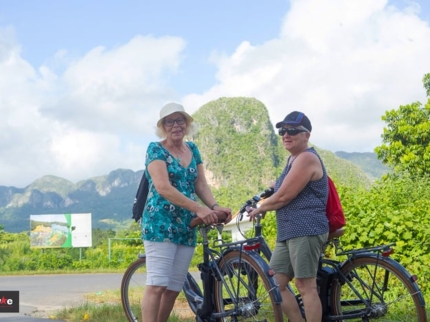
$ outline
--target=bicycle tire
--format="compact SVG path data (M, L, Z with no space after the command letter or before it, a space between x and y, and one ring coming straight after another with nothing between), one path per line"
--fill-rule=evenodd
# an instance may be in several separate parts
M215 279L214 292L214 299L217 312L221 313L235 310L235 321L264 321L279 322L283 321L283 315L280 304L275 304L273 285L266 274L261 267L251 256L246 253L242 253L238 250L233 250L223 256L218 265L219 269L230 289L230 294L225 285L221 280ZM222 321L230 321L232 317L220 319Z
M146 257L142 256L133 262L127 269L123 276L121 284L121 299L122 305L124 312L127 317L128 321L133 322L141 321L141 305L143 297L144 290L146 285Z
M405 321L412 322L427 322L427 315L425 310L424 301L421 292L409 273L397 262L392 259L366 255L356 258L346 262L341 268L341 272L345 275L359 293L370 305L373 310L367 314L367 321L375 319L382 322L394 321L399 322ZM362 312L366 309L366 305L357 295L353 293L352 288L345 282L338 279L334 279L331 290L332 308L334 315L344 315ZM363 319L357 317L357 319L349 319L346 321L363 321Z

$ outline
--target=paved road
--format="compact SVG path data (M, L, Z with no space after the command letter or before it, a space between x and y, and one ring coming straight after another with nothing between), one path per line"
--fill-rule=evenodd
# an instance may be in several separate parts
M0 321L9 322L39 322L48 321L47 319L52 312L66 307L70 307L85 302L84 295L86 294L102 292L106 290L114 290L120 288L121 281L123 274L98 274L44 275L22 276L0 276L0 290L20 291L20 313L0 313ZM48 320L51 321L60 321L58 320Z

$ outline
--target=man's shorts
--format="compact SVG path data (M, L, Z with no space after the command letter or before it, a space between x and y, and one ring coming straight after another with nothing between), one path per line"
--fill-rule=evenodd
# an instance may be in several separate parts
M323 244L327 241L328 233L320 235L308 236L299 237L280 242L277 242L270 261L270 267L274 269L276 273L282 273L287 275L290 279L297 278L311 278L316 277L317 273L319 260L321 255Z

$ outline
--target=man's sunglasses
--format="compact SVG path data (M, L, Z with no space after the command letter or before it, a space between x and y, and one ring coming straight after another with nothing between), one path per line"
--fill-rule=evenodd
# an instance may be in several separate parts
M282 136L286 133L290 136L294 136L300 133L307 132L309 132L308 131L304 129L294 128L279 128L278 131L279 135Z

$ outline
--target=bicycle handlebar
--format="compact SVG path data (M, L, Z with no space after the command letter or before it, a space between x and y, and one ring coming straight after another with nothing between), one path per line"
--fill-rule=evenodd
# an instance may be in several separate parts
M247 200L244 204L239 211L240 220L242 220L242 215L243 217L244 212L247 212L247 207L256 207L256 206L258 202L267 198L274 194L274 188L267 188L267 189L260 193Z
M227 219L228 215L228 214L224 212L219 210L216 210L214 211L218 217L218 223L222 223ZM192 229L193 228L199 225L205 224L201 218L197 217L193 219L192 220L190 225Z
M239 213L241 217L245 211L246 213L246 207L249 206L253 206L255 207L258 202L271 196L274 192L274 188L267 188L267 189L260 193L247 200L241 208L239 212ZM226 220L228 215L225 212L221 211L214 211L218 217L218 223L222 223ZM190 226L193 228L204 223L202 219L198 217L195 217L191 222Z

